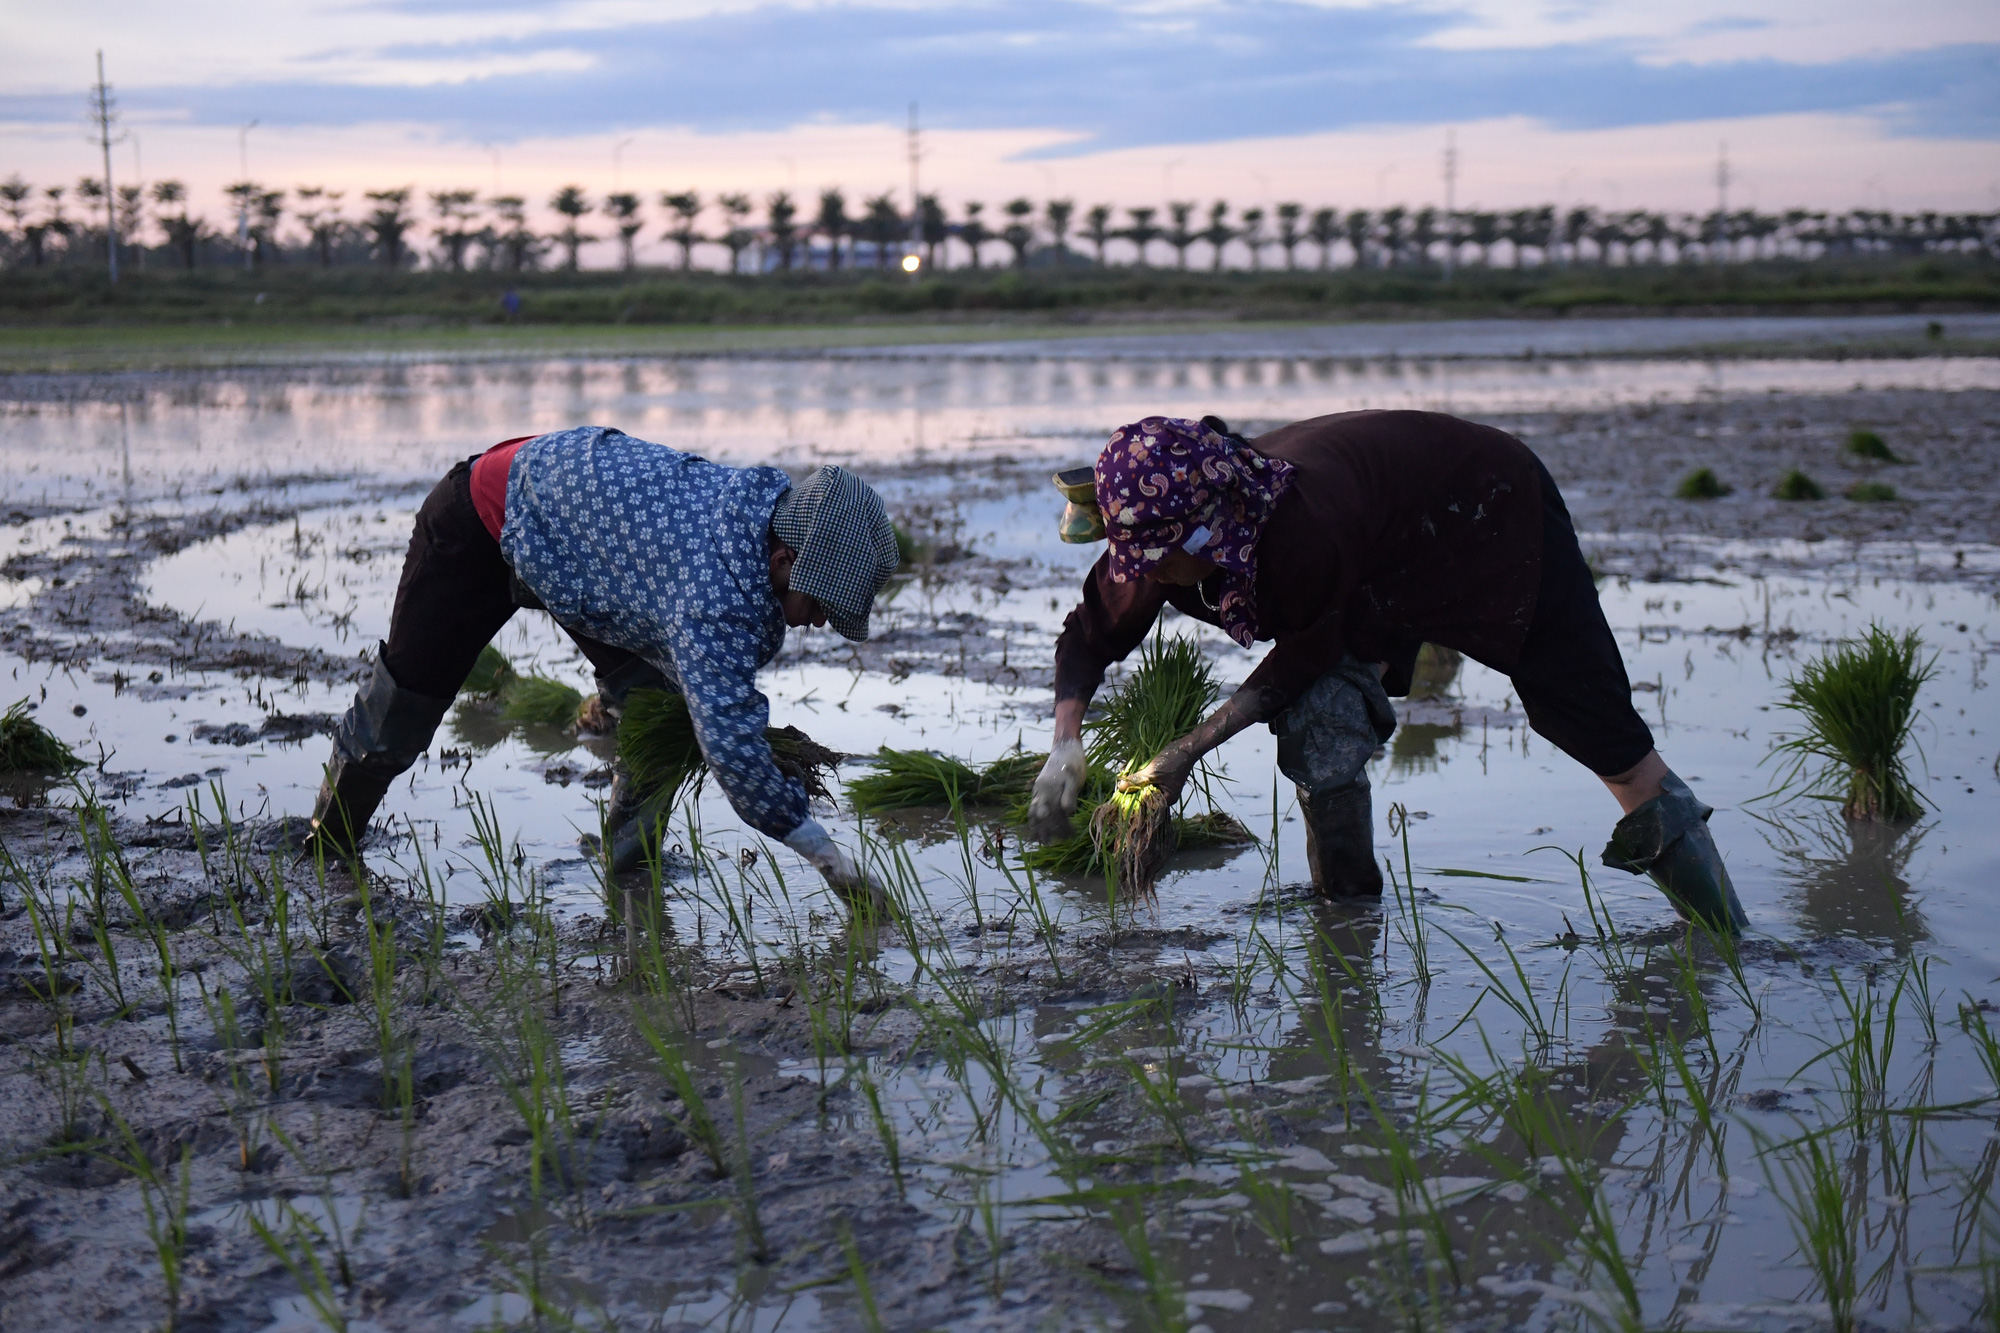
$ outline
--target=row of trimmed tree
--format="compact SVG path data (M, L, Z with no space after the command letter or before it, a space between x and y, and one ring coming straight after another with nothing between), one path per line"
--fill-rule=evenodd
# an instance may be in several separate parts
M193 212L188 192L178 180L120 186L108 201L101 182L87 177L74 186L31 186L17 175L0 184L0 258L15 268L104 261L107 208L126 253L191 268L207 262L259 266L288 261L524 273L552 262L575 271L588 247L616 244L619 265L634 270L647 236L672 244L679 268L720 267L732 273L893 265L915 253L926 267L1113 264L1227 267L1396 267L1475 263L1622 265L1929 253L2000 254L2000 214L1722 210L1705 214L1547 206L1507 210L1415 208L1311 209L1295 202L1236 210L1224 201L1116 208L1102 203L1079 213L1071 199L1012 199L990 214L982 202L964 202L953 219L936 195L922 195L913 216L889 192L867 197L854 209L842 189L823 189L810 213L787 190L757 201L743 193L662 192L652 207L638 193L614 192L595 200L579 186L564 186L546 202L553 225L531 225L528 201L519 195L395 188L348 195L314 185L283 191L244 181L225 188L221 224Z

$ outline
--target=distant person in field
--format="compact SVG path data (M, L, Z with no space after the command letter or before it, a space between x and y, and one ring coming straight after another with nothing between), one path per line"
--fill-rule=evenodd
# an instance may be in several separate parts
M420 757L485 647L519 607L546 609L597 669L600 699L615 714L632 688L647 687L681 691L708 767L744 822L799 852L845 894L872 892L851 858L810 815L805 788L779 770L766 736L770 708L754 677L780 649L788 627L830 624L849 640L866 640L873 599L899 562L894 530L877 493L840 467L822 467L797 486L776 467L729 468L607 428L585 427L505 442L452 468L419 508L388 631L369 679L341 721L312 819L312 839L333 856L352 855L391 783ZM623 770L614 788L607 829L614 870L639 865L653 833Z
M1095 464L1095 494L1110 547L1092 568L1055 648L1055 744L1032 793L1031 818L1039 837L1065 836L1086 774L1081 722L1107 668L1141 645L1165 605L1221 629L1242 646L1271 641L1267 656L1209 718L1121 785L1155 784L1176 796L1201 757L1253 723L1268 723L1277 736L1277 765L1297 786L1313 883L1326 896L1380 895L1366 763L1396 725L1388 696L1407 694L1418 649L1427 641L1452 648L1510 677L1531 728L1599 777L1624 810L1602 858L1607 866L1650 875L1682 916L1731 932L1747 922L1705 821L1711 812L1667 766L1631 702L1629 680L1561 495L1539 458L1506 432L1433 412L1364 410L1298 422L1246 440L1219 421L1151 417L1115 431Z

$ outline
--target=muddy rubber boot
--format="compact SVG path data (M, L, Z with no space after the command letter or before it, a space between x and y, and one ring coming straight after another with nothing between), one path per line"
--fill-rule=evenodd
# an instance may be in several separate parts
M373 813L395 779L411 767L428 746L451 702L401 689L380 659L335 731L333 749L311 821L307 851L321 850L329 861L354 856Z
M1662 783L1663 793L1620 819L1602 855L1602 863L1610 868L1646 874L1660 887L1683 920L1695 920L1716 931L1736 934L1749 923L1705 822L1712 813L1675 774L1669 773Z
M1327 898L1380 897L1384 881L1372 845L1372 803L1370 786L1365 780L1316 794L1299 785L1297 795L1306 830L1307 862L1315 889Z
M637 797L631 777L621 764L615 771L611 798L606 811L605 825L610 844L609 858L611 873L618 874L637 869L645 865L649 852L659 844L658 827L668 812L667 802L672 793L663 791L643 799Z

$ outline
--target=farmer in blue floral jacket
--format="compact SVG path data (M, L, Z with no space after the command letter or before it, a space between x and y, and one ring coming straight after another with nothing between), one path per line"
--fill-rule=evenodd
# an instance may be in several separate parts
M601 696L615 708L636 685L680 690L708 766L744 822L800 852L843 892L865 892L865 878L810 813L802 783L780 772L765 736L770 708L754 677L778 652L788 626L829 624L850 640L865 640L872 600L898 562L894 530L875 491L839 467L821 467L797 487L775 467L731 468L597 426L508 441L451 469L419 509L392 616L371 677L340 724L312 822L313 838L334 854L350 854L390 784L422 754L483 649L518 607L545 608L578 644L597 670ZM610 831L614 869L636 866L648 844L636 802L615 793Z

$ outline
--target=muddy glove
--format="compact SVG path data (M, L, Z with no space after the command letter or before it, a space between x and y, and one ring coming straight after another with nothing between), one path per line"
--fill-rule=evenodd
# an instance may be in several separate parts
M1033 785L1029 813L1030 831L1037 840L1048 842L1066 838L1071 833L1071 821L1087 771L1087 763L1081 740L1057 742Z
M815 820L807 819L785 837L784 842L821 872L830 887L852 905L878 911L886 908L887 898L883 892Z

